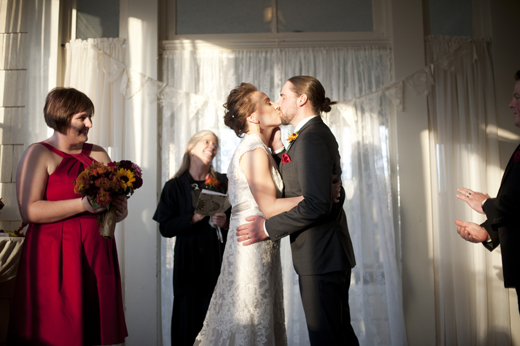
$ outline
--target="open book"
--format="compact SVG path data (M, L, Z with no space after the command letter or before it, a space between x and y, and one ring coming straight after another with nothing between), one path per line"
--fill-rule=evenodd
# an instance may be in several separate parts
M225 194L209 190L202 189L198 199L197 204L195 209L195 213L203 215L212 216L218 213L223 213L231 206L228 198L227 194Z

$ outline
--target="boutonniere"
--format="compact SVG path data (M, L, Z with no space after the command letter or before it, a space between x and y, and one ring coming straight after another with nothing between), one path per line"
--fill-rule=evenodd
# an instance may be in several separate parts
M220 181L212 176L210 174L207 179L206 177L205 183L206 187L204 188L212 190L210 189L212 189L216 191L219 189L220 185Z
M294 132L290 135L289 136L287 139L287 142L288 140L289 145L293 143L291 142L294 142L298 136L298 135L299 130L298 132Z
M515 163L520 162L520 150L519 150L515 152L514 155L514 161Z
M289 154L288 156L285 152L282 156L282 163L285 164L291 162L291 160L289 156Z

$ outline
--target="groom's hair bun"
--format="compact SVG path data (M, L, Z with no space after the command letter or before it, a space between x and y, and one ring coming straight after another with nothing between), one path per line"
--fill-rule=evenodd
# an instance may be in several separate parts
M326 112L326 113L331 111L331 106L337 103L338 102L331 101L330 98L326 97L325 98L321 106L321 112Z
M316 115L321 115L322 112L331 112L331 106L338 102L331 101L329 97L325 97L325 90L320 81L315 78L311 76L296 76L287 80L293 85L291 89L299 96L303 94L307 95L307 98L313 108L313 110Z
M256 103L252 96L257 89L255 86L249 83L241 83L240 85L231 91L227 98L227 102L223 105L225 109L224 121L225 125L234 130L238 137L243 137L241 136L247 132L247 117L256 110Z

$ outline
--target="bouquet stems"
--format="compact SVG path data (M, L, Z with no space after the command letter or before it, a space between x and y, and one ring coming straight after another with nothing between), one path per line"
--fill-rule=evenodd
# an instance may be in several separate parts
M115 209L111 206L104 214L102 218L99 230L100 235L104 238L107 239L111 239L114 237L116 222L116 213Z

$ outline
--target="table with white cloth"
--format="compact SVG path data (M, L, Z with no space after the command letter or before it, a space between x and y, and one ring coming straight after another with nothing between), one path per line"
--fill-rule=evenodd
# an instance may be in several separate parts
M15 277L16 275L21 254L24 240L26 238L20 237L0 237L0 282L4 282L9 280Z

